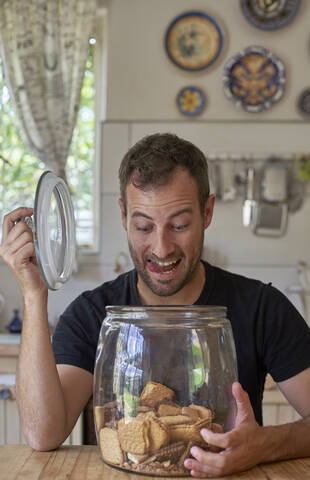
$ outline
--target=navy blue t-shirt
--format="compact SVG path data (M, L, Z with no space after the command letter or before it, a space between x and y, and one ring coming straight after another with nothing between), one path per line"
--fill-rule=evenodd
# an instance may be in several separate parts
M310 330L305 321L285 295L269 284L232 273L203 262L206 270L206 283L195 305L215 305L227 307L227 316L231 322L236 348L239 380L244 389L248 392L257 422L262 423L262 400L266 374L270 373L276 382L283 381L310 367ZM131 270L112 281L106 282L93 290L84 292L71 303L59 319L53 338L53 347L56 364L69 364L94 372L96 349L102 323L105 316L105 305L141 305L137 291L135 270Z

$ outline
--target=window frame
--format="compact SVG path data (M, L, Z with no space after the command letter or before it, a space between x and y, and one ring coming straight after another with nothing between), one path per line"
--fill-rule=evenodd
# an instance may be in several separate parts
M92 165L93 183L93 199L92 203L93 213L93 241L92 246L86 247L77 247L77 252L80 260L84 257L95 256L99 255L101 251L101 221L102 215L101 198L102 194L101 183L102 171L101 167L102 147L102 140L101 121L105 114L105 91L104 86L106 57L104 48L106 37L106 8L101 8L97 13L91 34L96 40L94 47L94 84L95 88L94 109L94 156ZM5 262L0 257L0 265Z

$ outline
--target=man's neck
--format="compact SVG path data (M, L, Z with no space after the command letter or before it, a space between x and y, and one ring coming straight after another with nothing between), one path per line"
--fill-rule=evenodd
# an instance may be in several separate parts
M197 300L200 296L205 284L205 268L202 262L200 262L195 275L192 280L179 291L172 295L168 296L160 296L153 293L145 284L138 275L137 288L138 294L142 305L193 305Z

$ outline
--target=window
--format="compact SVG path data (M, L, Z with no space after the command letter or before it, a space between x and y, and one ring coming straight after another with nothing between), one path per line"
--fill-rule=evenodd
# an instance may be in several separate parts
M95 169L96 165L95 158L95 84L94 61L96 45L96 40L92 38L89 45L89 51L81 95L81 102L76 126L73 135L70 152L67 162L66 170L68 181L72 194L76 220L77 244L84 251L97 251L96 225L96 200ZM4 78L2 64L0 59L0 196L0 218L5 213L21 205L34 206L34 194L38 180L43 171L47 169L43 163L33 156L23 141L18 123Z

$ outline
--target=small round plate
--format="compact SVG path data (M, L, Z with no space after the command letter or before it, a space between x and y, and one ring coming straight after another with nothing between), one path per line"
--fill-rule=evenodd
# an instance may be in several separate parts
M275 30L283 27L289 23L295 16L300 5L300 0L241 0L240 5L245 18L255 27L265 30Z
M281 98L284 92L285 78L285 69L283 63L275 56L265 48L258 46L250 46L231 58L226 64L224 68L224 91L228 99L248 112L255 113L269 108Z
M200 114L204 109L206 105L206 97L204 93L200 88L193 86L186 86L179 91L176 98L177 107L182 114L188 116L194 116Z
M191 71L199 71L211 66L217 59L221 52L223 44L223 36L220 28L217 22L209 15L201 11L189 11L180 15L173 20L168 27L165 36L165 47L168 57L175 65L184 70Z
M299 111L304 115L310 118L310 88L307 88L301 93L298 99L298 103L297 103Z
M36 191L33 217L34 219L34 240L37 260L41 275L49 289L54 290L58 289L70 278L75 260L75 224L73 207L69 190L65 182L51 172L47 171L42 174L39 180Z

